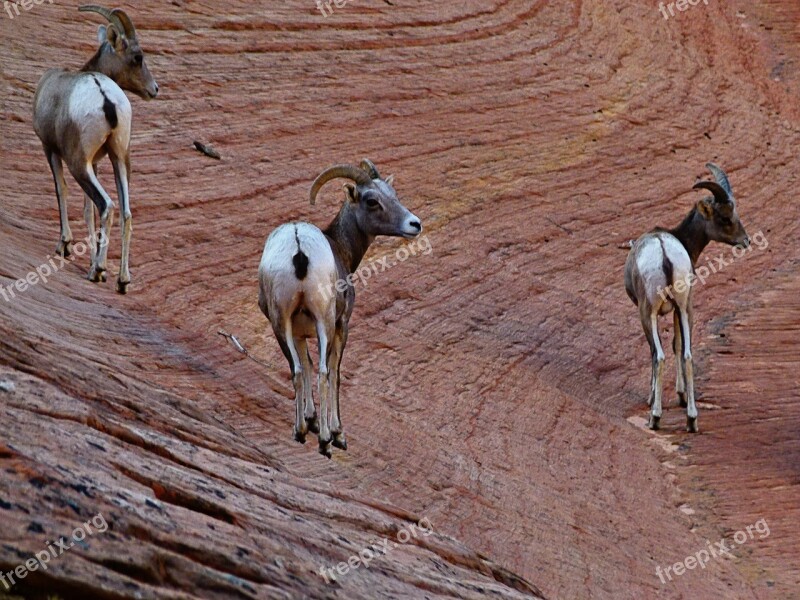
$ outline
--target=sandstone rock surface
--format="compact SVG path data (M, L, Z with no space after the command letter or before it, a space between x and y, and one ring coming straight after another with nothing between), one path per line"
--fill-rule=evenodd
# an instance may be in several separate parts
M790 599L800 590L800 417L797 334L800 293L796 183L800 137L800 6L790 0L709 2L665 20L652 0L499 0L351 2L324 19L310 0L275 3L143 0L124 4L135 22L162 96L149 104L134 98L132 283L128 297L85 280L88 257L70 262L48 281L0 303L0 381L13 381L15 391L0 394L0 571L7 572L100 512L110 526L24 579L13 591L30 597L55 592L63 598L661 598ZM342 198L334 185L309 207L307 187L322 167L364 156L374 160L425 224L432 251L401 261L360 288L343 370L342 409L350 450L328 460L291 440L293 408L287 366L256 304L256 268L270 229L291 218L326 225ZM649 374L646 344L622 285L623 243L656 225L676 225L698 197L689 189L708 159L722 163L731 177L745 225L770 241L716 274L696 292L695 362L701 405L700 436L682 433L684 418L673 399L657 435L641 430ZM51 178L31 124L31 101L39 75L50 66L80 67L93 51L97 20L79 13L73 1L37 5L12 20L0 12L0 286L6 287L49 259L59 235ZM735 555L661 584L655 572L763 518L771 535L740 546ZM435 530L327 584L319 573L382 539L391 539L423 517ZM86 236L78 186L68 181L75 238ZM217 334L221 329L235 334L269 369L246 360ZM366 259L395 258L399 240L382 240ZM191 147L198 138L215 146L223 160L210 160ZM114 275L119 254L118 229L109 254ZM706 258L731 250L711 245ZM112 190L109 165L100 175Z

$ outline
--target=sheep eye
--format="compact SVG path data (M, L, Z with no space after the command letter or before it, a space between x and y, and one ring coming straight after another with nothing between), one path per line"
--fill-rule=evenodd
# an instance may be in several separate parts
M368 208L372 209L380 207L380 204L378 200L371 196L370 196L365 199L366 204Z

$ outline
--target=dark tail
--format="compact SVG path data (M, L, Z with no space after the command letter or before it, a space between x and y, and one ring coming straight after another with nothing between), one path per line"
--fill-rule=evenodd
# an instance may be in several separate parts
M671 286L674 282L673 281L673 272L674 268L669 258L668 257L662 240L659 240L661 244L662 254L662 268L666 278L667 282L667 286Z
M659 238L662 251L662 267L666 280L666 287L662 290L658 290L663 300L667 301L667 295L674 309L678 308L677 303L674 302L674 293L672 287L674 283L674 267L667 255L663 241Z
M300 247L300 242L297 229L295 226L295 234L298 251L293 258L293 263L295 270L295 274L298 280L304 280L308 273L309 259L303 252Z

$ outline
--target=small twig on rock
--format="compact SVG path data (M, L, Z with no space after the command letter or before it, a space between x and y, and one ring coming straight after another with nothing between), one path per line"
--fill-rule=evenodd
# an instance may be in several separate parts
M269 369L275 369L272 365L264 361L258 359L252 356L249 352L234 335L229 334L219 329L218 334L228 339L232 344L237 351L243 354L251 360Z
M565 232L571 236L574 232L568 228L554 221L554 220L549 217L545 217L547 221L548 221L555 226L559 228Z
M249 359L258 364L270 370L276 370L274 366L267 362L253 357L240 341L233 335L219 329L218 334L228 339L237 351L244 355ZM273 390L279 392L286 398L290 400L294 397L295 390L287 387L285 383L270 373L267 376L274 384Z

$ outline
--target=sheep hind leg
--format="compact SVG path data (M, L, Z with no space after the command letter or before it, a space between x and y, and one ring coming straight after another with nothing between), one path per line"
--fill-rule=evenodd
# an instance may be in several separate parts
M331 404L330 389L329 364L331 355L333 332L332 327L327 324L334 322L335 317L334 312L335 306L331 303L329 315L315 315L316 325L319 347L319 365L318 382L320 410L319 452L328 458L332 456L330 448L332 439L330 428L330 408Z
M66 200L66 184L63 171L63 163L61 157L54 152L49 152L47 158L54 180L59 210L60 226L60 239L56 249L56 254L66 258L70 257L72 253L73 236L69 225L68 212Z
M292 335L291 319L281 318L279 311L274 310L269 312L275 316L275 320L270 319L273 326L273 332L285 357L289 362L295 393L296 412L293 433L294 440L300 443L306 443L307 427L303 415L302 403L305 395L304 390L304 378L302 366Z
M96 258L98 250L98 238L95 226L95 206L91 199L88 195L84 195L84 216L89 234L90 246L90 260L93 265Z
M654 401L654 397L656 384L656 376L655 359L656 355L655 350L655 345L650 326L649 314L645 308L641 306L640 311L640 316L643 328L648 344L650 351L652 367L651 374L650 389L647 403L648 407L652 407Z
M84 219L87 226L90 251L90 264L94 264L99 251L100 241L99 233L96 227L96 222L95 218L96 208L94 203L89 195L84 194ZM97 162L92 166L96 177L98 173L98 165Z
M300 337L295 337L295 344L302 364L303 374L304 416L308 431L314 434L319 434L319 421L314 402L312 380L313 367L308 348L307 339Z
M680 312L676 309L673 314L674 326L673 351L676 358L676 391L679 401L679 405L683 408L687 408L686 391L686 377L683 344L683 339L681 332Z
M95 282L106 281L107 257L110 229L113 224L114 203L100 184L95 174L93 164L87 164L82 167L83 170L70 168L73 176L87 195L91 198L98 210L101 222L101 233L96 256L88 276L89 280Z
M130 164L127 156L120 156L110 151L109 156L113 165L120 208L122 243L119 274L116 288L118 293L125 295L131 280L129 268L129 259L132 230L132 217L130 204L128 180L130 169Z
M642 318L642 324L646 335L651 343L652 359L652 368L653 368L651 392L652 404L649 425L650 429L657 430L660 428L660 422L662 414L662 377L665 358L658 334L658 313L654 310L649 314L646 315L644 309L641 314Z
M693 377L693 360L691 352L691 309L687 309L680 311L680 323L684 342L682 351L682 355L684 366L686 386L687 406L687 431L691 433L698 433L699 430L697 422L698 418L698 413L696 405Z

